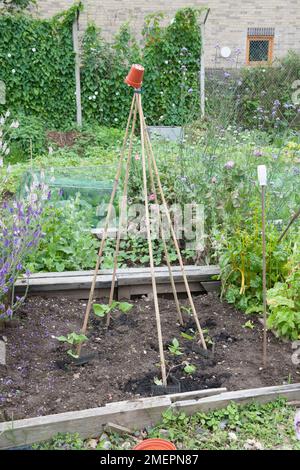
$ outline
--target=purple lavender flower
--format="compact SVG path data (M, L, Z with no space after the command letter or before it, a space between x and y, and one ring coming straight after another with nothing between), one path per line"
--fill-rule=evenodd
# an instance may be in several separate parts
M253 156L259 157L263 156L263 152L259 149L255 149L253 153L255 155Z

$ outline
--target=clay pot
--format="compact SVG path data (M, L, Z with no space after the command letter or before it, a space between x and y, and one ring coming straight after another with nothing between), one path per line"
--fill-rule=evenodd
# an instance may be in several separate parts
M174 444L169 441L157 438L158 439L147 439L143 441L134 447L133 450L176 450L176 448Z
M131 86L136 89L140 89L141 88L144 74L144 67L141 65L137 64L133 64L127 76L124 81L124 82L130 86Z

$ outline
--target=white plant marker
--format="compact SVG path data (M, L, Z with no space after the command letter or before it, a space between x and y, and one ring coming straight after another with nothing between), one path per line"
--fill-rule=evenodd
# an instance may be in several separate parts
M261 186L262 215L262 241L263 263L263 319L264 323L263 340L263 367L266 367L267 361L267 297L266 274L266 250L265 215L265 198L267 182L267 169L265 165L259 165L257 168L259 185Z
M5 341L0 340L0 364L2 365L6 365L6 345Z

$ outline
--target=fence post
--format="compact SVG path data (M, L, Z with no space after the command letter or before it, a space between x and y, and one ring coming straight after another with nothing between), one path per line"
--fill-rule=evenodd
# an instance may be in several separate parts
M201 45L200 68L199 87L200 85L200 106L201 118L204 118L205 114L205 26L210 10L209 8L205 10L205 14L204 18L200 23Z
M82 125L82 118L81 97L81 93L80 70L80 55L78 35L79 25L79 11L77 11L73 24L72 33L73 31L73 45L75 56L75 70L76 92L76 99L77 121L77 125L81 127Z

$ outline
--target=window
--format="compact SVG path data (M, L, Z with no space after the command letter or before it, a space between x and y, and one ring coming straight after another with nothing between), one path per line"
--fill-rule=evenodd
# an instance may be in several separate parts
M266 63L270 63L273 58L274 29L275 28L248 28L247 43L247 50L246 63L249 65L253 65Z

